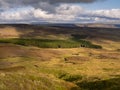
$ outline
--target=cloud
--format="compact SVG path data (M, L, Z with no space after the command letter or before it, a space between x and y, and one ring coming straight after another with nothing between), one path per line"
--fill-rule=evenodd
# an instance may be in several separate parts
M58 14L57 12L53 13L50 13L39 8L37 9L33 7L26 7L28 8L24 7L26 8L19 8L15 9L17 8L13 9L15 8L7 10L6 10L0 13L0 21L3 22L8 22L23 21L29 21L27 20L32 21L34 20L35 21L49 21L47 22L52 21L69 21L75 18L74 15L68 15L70 16L63 14Z
M0 13L0 20L3 21L8 21L11 20L9 21L17 20L28 19L33 18L32 13L34 10L34 8L31 8L27 7L29 8L23 7L21 8L15 8L7 10L4 11Z
M48 3L53 5L54 4L67 3L92 3L98 1L105 1L103 0L0 0L0 8L8 8L20 6L24 6L28 5L26 6L40 7L42 2L42 5L44 3Z
M37 21L35 20L52 21L58 21L60 22L65 21L63 22L68 21L66 22L70 21L73 21L77 19L79 15L79 14L84 12L83 8L77 5L71 5L72 2L72 4L77 3L92 3L98 1L105 1L103 0L0 0L0 22L6 21L6 22L10 21L8 22L23 21L27 21L25 20L30 21L34 20Z
M72 5L66 4L62 4L58 7L56 7L55 11L57 11L55 12L59 14L72 15L76 15L80 13L83 13L84 11L85 10L81 7L77 5Z
M93 14L106 17L116 18L120 18L120 9L113 9L109 10L99 10L91 12Z
M120 9L116 9L102 10L87 10L80 6L75 4L59 4L58 6L54 6L48 3L42 3L43 7L41 8L36 8L32 6L29 6L10 8L6 10L0 10L0 22L22 22L20 21L27 22L35 21L39 22L43 21L50 22L66 22L70 23L79 22L120 22ZM46 10L46 7L44 6L48 6L50 10Z

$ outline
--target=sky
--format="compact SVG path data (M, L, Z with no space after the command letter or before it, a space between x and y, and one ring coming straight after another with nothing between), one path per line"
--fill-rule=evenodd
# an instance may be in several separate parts
M59 23L120 23L120 0L0 0L0 23L23 23L40 22Z
M109 9L120 9L120 0L105 0L102 2L97 2L86 4L82 4L84 3L80 4L79 2L79 5L87 9L96 10L105 9L103 10L107 9L111 10Z

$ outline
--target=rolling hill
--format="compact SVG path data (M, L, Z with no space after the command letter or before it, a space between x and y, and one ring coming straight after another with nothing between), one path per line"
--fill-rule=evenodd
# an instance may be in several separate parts
M120 32L120 28L114 28L82 27L78 26L70 27L67 25L62 26L50 25L40 25L20 24L2 24L0 27L0 90L56 90L119 90L120 86ZM80 42L81 40L85 43L88 42L94 45L99 45L103 47L99 49L84 47L61 48L63 47L55 48L44 48L36 46L37 45L50 42L50 44L61 42L65 43L69 41L73 44L75 42Z

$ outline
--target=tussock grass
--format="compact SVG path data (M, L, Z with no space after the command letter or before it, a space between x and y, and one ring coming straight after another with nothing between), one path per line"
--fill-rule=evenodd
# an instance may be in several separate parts
M1 76L0 79L0 90L17 90L15 89L20 90L66 90L65 86L60 83L62 82L55 81L50 79L53 79L45 75L42 75L42 74L38 76L39 75L30 74L32 75L26 74L22 74L24 75L13 73L15 74L5 74L5 76L0 75Z

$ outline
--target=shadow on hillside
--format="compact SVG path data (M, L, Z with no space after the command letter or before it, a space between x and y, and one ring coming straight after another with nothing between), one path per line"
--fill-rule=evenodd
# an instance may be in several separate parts
M25 34L21 34L20 38L21 37L22 38L26 37L30 37L32 38L34 37L44 35L42 36L49 35L62 35L60 34L64 35L68 35L73 37L74 38L80 38L85 39L83 38L94 39L98 39L103 40L101 39L115 41L120 41L120 37L119 39L120 33L119 34L120 30L119 28L98 28L82 27L76 27L72 28L68 26L67 28L67 26L63 27L62 25L62 27L56 26L57 27L46 25L41 26L39 25L20 24L9 24L11 25L7 24L9 25L5 24L6 25L2 24L4 25L0 25L0 28L3 28L9 26L16 28L17 31L20 32L21 32ZM25 31L27 31L28 30L33 30L33 31L28 33L24 33Z
M75 83L77 87L74 87L70 89L73 90L120 90L120 76L119 75L114 77L114 78L107 79L105 80L100 80L102 79L95 77L96 78L92 78L85 80L83 76L77 75L73 75L66 73L60 73L59 75L59 79L65 80L65 81L74 83L74 85Z
M77 85L77 87L78 85L80 89L76 89L77 90L120 90L120 78L111 78L113 79L103 80L91 82L85 81L77 83L76 82ZM74 89L76 88L72 88L71 90L76 90Z

